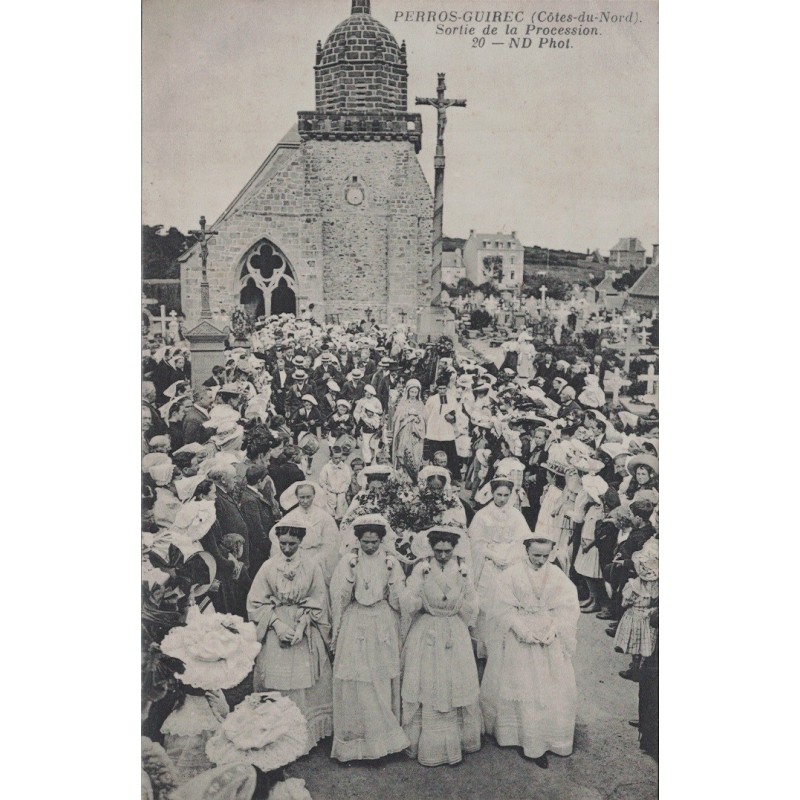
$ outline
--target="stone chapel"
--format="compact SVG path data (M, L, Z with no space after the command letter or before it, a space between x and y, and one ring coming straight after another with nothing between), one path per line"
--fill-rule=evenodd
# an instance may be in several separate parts
M360 320L370 308L376 321L391 324L406 321L414 325L420 313L431 305L433 198L417 157L421 147L422 127L420 114L408 113L406 48L370 14L370 0L352 0L351 15L334 28L324 44L317 42L315 70L315 111L299 111L297 122L271 152L255 174L210 228L218 233L208 241L208 276L212 314L221 327L234 307L242 304L252 316L299 312L314 303L313 315L320 323ZM195 246L182 257L181 274L182 307L189 327L199 321L201 271L199 248Z

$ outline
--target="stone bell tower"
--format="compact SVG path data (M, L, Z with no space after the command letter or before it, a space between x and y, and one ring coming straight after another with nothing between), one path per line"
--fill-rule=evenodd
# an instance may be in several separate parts
M298 311L312 303L319 322L361 320L369 309L376 321L391 324L406 321L413 324L421 310L430 307L433 227L433 197L417 157L421 147L422 125L420 114L408 112L406 49L385 26L371 16L369 0L352 0L351 15L334 28L324 43L317 42L315 62L315 110L298 112L296 125L272 151L258 171L211 227L218 233L208 243L208 274L212 310L219 325L234 306L243 304L252 315ZM183 307L190 324L200 316L200 262L195 248L183 257L182 282Z

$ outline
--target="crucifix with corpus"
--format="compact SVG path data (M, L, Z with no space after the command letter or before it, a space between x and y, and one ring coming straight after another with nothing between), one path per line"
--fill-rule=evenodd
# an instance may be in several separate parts
M200 244L200 251L202 268L201 289L201 320L212 320L212 316L210 306L210 296L207 272L208 249L207 242L208 238L218 234L218 231L206 231L206 218L202 215L199 222L200 226L200 230L191 230L187 232L196 238Z
M438 73L437 94L436 98L424 97L415 97L415 105L431 105L437 109L437 143L434 161L435 173L434 202L434 213L433 218L434 226L432 284L434 293L432 304L437 306L441 304L441 278L442 256L443 218L443 195L445 160L444 149L444 133L447 121L446 109L450 107L466 107L467 101L463 99L454 99L446 98L445 73Z

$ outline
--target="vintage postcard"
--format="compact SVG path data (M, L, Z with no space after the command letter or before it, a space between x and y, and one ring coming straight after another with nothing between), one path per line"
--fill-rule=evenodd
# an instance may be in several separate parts
M143 797L158 798L532 798L654 800L658 794L658 419L659 413L658 2L618 0L142 0L142 427Z

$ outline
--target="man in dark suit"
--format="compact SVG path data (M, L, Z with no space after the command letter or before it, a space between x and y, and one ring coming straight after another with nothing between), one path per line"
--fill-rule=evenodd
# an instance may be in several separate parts
M185 364L185 360L182 353L179 351L171 355L168 355L165 359L157 364L152 373L152 379L157 391L157 399L160 404L166 403L167 398L164 393L167 388L176 382L186 380L186 375L184 370Z
M167 424L154 404L156 393L153 383L145 380L142 384L142 407L147 409L150 413L150 425L143 433L147 441L154 436L161 435L167 433Z
M251 547L249 529L238 505L231 494L235 486L236 476L235 468L231 466L211 469L208 476L216 485L215 509L216 517L222 536L231 533L240 534L244 540L244 552L242 558L243 563L249 568Z
M396 388L400 382L399 373L399 367L393 360L388 359L385 373L376 387L378 399L380 400L384 410L389 410L391 391Z
M218 365L212 368L212 376L208 378L203 382L203 386L210 387L223 386L225 382L225 367Z
M276 412L281 415L285 415L285 398L288 387L291 383L292 377L291 373L287 367L285 358L282 353L277 356L275 368L271 371L272 387L273 392L272 401L275 406Z
M279 462L273 462L269 468L270 476L273 480L278 500L285 490L294 483L305 479L305 475L299 465L303 459L303 454L299 447L292 445L287 445Z
M199 387L193 394L193 405L188 408L183 418L182 425L183 445L197 442L204 445L214 433L213 429L206 428L203 424L211 418L209 413L214 401L213 393L208 387Z
M364 373L362 369L358 368L354 368L348 375L346 380L342 386L340 396L341 398L349 401L352 405L364 395Z
M317 390L318 396L324 394L327 383L332 380L341 385L342 379L342 373L338 368L335 356L327 351L323 351L320 357L320 364L313 371L312 378Z
M262 465L251 465L246 472L245 479L247 484L243 490L240 501L240 510L249 531L250 548L250 560L249 571L253 576L270 555L270 547L269 532L277 520L270 505L265 499L261 493L264 486L270 479L268 469Z
M293 419L299 409L302 405L302 397L307 395L311 396L318 402L315 386L309 378L307 372L303 369L294 369L291 383L286 391L284 399L284 413L287 418Z

